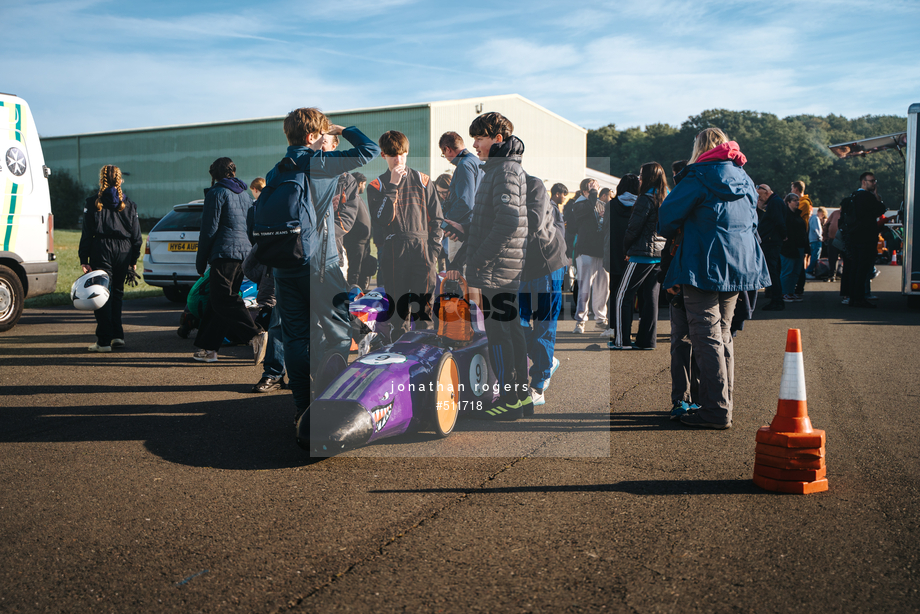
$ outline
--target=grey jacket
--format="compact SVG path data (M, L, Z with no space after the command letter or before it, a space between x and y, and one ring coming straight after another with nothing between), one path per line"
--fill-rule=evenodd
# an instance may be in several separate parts
M526 203L528 222L528 235L525 262L521 281L529 281L543 277L567 265L565 231L561 213L556 205L549 200L543 180L526 174L527 184L527 198ZM556 227L557 220L561 231Z
M525 258L528 226L526 205L527 189L526 175L521 166L521 158L525 145L516 137L512 136L506 141L493 145L488 158L483 167L485 174L476 195L472 219L466 243L467 280L471 286L484 289L499 289L516 292L520 285Z
M229 259L243 261L251 250L251 245L247 232L247 214L252 205L252 200L246 189L246 184L234 178L220 180L206 192L196 260L196 267L199 274L203 274L208 264L218 259Z
M659 202L647 193L639 196L630 216L624 236L623 244L627 256L634 256L656 258L660 258L665 242L664 238L657 234Z

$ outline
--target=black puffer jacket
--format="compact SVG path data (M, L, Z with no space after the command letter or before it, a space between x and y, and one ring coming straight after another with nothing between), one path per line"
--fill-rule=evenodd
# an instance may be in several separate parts
M81 264L89 264L92 268L110 271L117 265L133 266L137 263L142 245L142 239L136 205L123 193L125 208L121 211L117 211L121 204L116 187L111 187L101 195L102 210L97 211L96 206L97 195L90 196L86 200L82 233L78 249L78 254Z
M527 216L526 203L527 191L526 176L521 166L521 157L524 151L524 143L512 135L507 141L493 145L488 159L483 166L485 174L476 194L474 211L466 243L467 280L471 286L483 289L499 289L516 292L520 285L526 252L527 232Z
M568 241L570 246L574 248L575 256L585 255L602 259L604 252L604 233L601 218L606 216L606 212L599 214L597 210L598 201L597 192L592 190L586 198L581 198L574 203L572 213L567 226ZM576 236L574 241L572 235Z
M624 259L625 253L623 241L629 220L637 197L628 191L623 194L614 198L608 203L604 223L604 232L606 239L604 250L604 266L610 274L622 276L625 272L626 264Z
M247 231L247 215L252 205L252 199L246 191L246 184L235 178L226 178L218 181L206 191L196 261L197 272L203 275L207 265L218 259L227 259L243 261L249 253L252 247Z
M529 281L543 277L559 269L567 264L564 225L561 232L557 231L556 222L558 218L561 223L562 216L555 204L550 201L544 183L541 179L527 175L527 198L526 202L528 222L528 235L525 262L523 272L522 281Z
M634 256L660 258L666 240L656 233L658 223L659 203L657 199L647 193L639 196L631 214L624 237L624 248L627 256Z

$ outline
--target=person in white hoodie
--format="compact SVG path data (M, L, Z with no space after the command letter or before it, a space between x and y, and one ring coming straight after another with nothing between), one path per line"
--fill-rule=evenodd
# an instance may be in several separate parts
M634 174L624 174L616 188L616 196L608 203L607 212L604 222L605 245L604 250L604 266L610 276L608 304L608 314L615 314L616 293L621 281L627 265L624 247L624 238L633 207L638 197L639 185L639 177ZM609 337L614 336L616 332L611 325L602 335ZM615 318L610 318L609 323L615 322Z

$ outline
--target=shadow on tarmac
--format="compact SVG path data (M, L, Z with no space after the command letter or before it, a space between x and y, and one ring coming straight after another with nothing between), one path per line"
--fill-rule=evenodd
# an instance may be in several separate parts
M412 493L435 494L461 493L468 494L570 493L581 492L601 493L606 492L619 492L636 495L716 495L735 494L739 495L762 494L769 494L759 488L749 479L741 480L649 480L625 481L612 484L582 484L549 486L543 485L537 486L504 487L476 489L452 488L413 489L397 490L371 490L370 493L377 494Z

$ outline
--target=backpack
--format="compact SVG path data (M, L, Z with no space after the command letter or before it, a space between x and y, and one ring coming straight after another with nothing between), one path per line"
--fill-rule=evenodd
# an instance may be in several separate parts
M272 178L262 191L254 207L252 234L253 243L258 246L255 257L266 266L278 268L293 268L303 265L318 251L320 244L316 213L309 194L310 187L308 178L292 158L286 157L275 166Z

